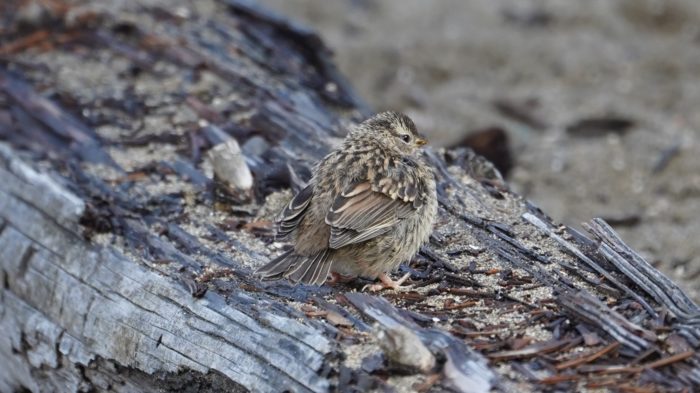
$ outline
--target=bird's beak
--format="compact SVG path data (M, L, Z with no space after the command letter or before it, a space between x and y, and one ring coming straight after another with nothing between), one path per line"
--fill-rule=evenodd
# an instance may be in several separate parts
M416 143L418 146L422 146L428 143L427 139L419 138L417 140L416 138Z

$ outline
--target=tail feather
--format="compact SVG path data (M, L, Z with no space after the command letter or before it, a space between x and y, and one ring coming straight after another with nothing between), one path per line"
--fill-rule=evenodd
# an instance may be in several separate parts
M330 271L332 263L330 256L330 250L325 249L310 257L301 256L290 250L282 254L257 270L256 274L260 275L263 279L274 280L286 278L295 283L300 282L313 285L320 285L324 283Z
M330 269L329 249L326 249L319 252L312 257L303 260L286 275L289 280L295 282L301 282L314 285L319 285L326 281L327 272L325 276L320 277L320 273L316 273L324 268L324 266L328 264Z
M333 260L328 255L320 263L316 264L315 270L313 268L313 273L310 277L306 278L308 282L317 285L323 284L326 280L330 272L332 265Z
M287 251L256 270L255 274L259 275L264 279L274 280L283 278L285 273L292 269L297 264L300 257L293 253L294 249Z

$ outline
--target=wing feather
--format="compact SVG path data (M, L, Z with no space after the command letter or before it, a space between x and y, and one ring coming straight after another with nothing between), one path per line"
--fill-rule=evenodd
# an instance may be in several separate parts
M406 202L402 199L394 199L384 193L372 190L370 182L362 182L353 185L338 196L335 200L326 216L326 223L331 226L331 234L329 245L332 249L337 249L347 245L366 241L387 232L401 220L415 211L413 203ZM409 190L403 190L404 195Z
M309 185L301 191L294 197L283 211L279 219L278 226L278 236L281 238L285 238L294 231L303 218L307 208L308 207L313 195L313 185Z

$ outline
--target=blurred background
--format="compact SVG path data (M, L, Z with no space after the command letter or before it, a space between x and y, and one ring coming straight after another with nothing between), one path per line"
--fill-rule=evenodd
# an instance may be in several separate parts
M505 173L512 188L526 196L555 219L575 227L594 217L604 217L646 258L685 286L696 299L700 298L700 98L700 0L589 0L585 1L485 0L412 0L390 1L364 0L261 0L263 4L316 29L336 54L337 63L359 92L376 110L395 109L408 113L435 146L480 145Z

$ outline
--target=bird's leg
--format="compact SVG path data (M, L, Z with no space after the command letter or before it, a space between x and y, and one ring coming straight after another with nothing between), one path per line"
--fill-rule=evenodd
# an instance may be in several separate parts
M364 290L366 289L372 292L379 291L389 288L396 290L398 290L405 281L410 277L410 273L407 273L397 281L393 281L386 273L383 273L378 277L381 282L376 284L367 285L362 289Z
M331 277L330 279L326 281L326 284L331 286L340 283L345 283L353 280L355 278L352 276L345 276L335 272L330 272Z

